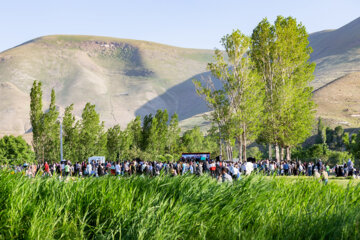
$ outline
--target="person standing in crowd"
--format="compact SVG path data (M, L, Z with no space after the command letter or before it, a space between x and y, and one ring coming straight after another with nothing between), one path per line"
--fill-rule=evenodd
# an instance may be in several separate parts
M47 162L45 162L44 167L44 175L47 176L51 176L50 170L49 166Z
M326 184L327 186L328 180L328 174L326 170L325 172L325 168L322 168L321 174L321 178L325 186Z
M66 162L65 166L64 167L65 177L68 177L70 173L70 167L68 163Z
M348 167L348 176L353 176L353 172L354 168L353 163L351 160L352 159L348 159L347 165Z
M227 169L224 167L222 167L221 174L222 183L223 182L231 182L233 181L231 176L227 173Z
M118 177L121 173L121 167L119 162L117 162L115 166L116 177L117 175Z

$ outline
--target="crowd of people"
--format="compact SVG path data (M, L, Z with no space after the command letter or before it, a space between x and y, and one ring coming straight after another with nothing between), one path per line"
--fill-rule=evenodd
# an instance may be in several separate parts
M210 175L224 182L229 182L240 179L242 175L248 175L254 173L260 173L266 175L274 175L287 176L291 175L298 176L298 175L320 177L326 182L330 173L334 173L338 176L356 176L360 173L354 167L353 163L350 159L343 165L337 165L333 168L319 160L315 163L311 162L291 161L282 161L279 163L275 161L264 160L255 162L255 159L250 158L244 162L215 161L211 160L182 159L176 162L168 162L146 161L138 160L118 162L102 162L98 161L84 162L77 162L73 164L69 161L65 161L58 163L30 165L26 164L19 166L14 166L14 172L22 172L27 176L32 177L39 175L51 176L55 175L63 177L71 176L88 177L100 177L106 175L122 176L143 175L156 176L162 173L174 176L188 174L192 174L201 175L205 173Z

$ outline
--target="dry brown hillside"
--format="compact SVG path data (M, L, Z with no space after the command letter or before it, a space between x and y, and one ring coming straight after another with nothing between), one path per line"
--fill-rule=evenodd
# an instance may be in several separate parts
M56 92L58 105L63 108L73 103L75 104L75 114L80 116L82 109L88 101L96 105L97 111L101 114L101 118L108 127L118 123L123 127L138 114L143 116L159 109L167 108L170 113L178 112L181 120L199 113L207 111L206 105L198 100L191 81L194 76L199 76L206 71L206 65L212 58L213 50L188 49L175 47L144 41L92 36L86 36L57 35L43 37L32 40L21 45L0 53L0 81L1 87L0 118L0 134L14 133L18 134L31 130L28 119L29 113L29 93L33 80L43 81L44 98L46 102L53 87Z
M342 125L345 127L355 126L359 126L360 122L360 72L352 73L338 79L322 87L315 91L313 96L314 100L318 106L317 111L318 109L317 115L323 117L328 124L333 126L338 125Z

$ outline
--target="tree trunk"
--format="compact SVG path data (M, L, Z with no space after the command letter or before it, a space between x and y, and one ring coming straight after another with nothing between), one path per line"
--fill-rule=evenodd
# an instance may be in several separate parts
M268 152L269 156L268 157L271 162L272 158L272 144L269 144L268 147Z
M292 148L288 147L286 149L286 157L287 161L291 161L291 149Z
M239 161L242 161L243 154L242 145L242 137L241 135L238 139L239 154Z
M246 147L246 128L244 125L243 129L242 138L242 147L243 161L245 162L247 160Z
M280 160L283 161L284 159L284 148L282 147L280 147Z
M218 160L222 160L222 143L221 134L220 127L218 127L219 131L219 146L220 150L219 157L220 159Z
M279 147L277 143L275 146L275 157L277 162L280 163L280 158Z

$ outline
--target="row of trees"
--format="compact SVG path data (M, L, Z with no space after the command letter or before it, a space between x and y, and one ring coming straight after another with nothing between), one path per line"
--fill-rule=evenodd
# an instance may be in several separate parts
M42 97L42 82L34 81L31 91L31 106L30 117L32 126L33 138L33 146L37 162L42 162L46 161L51 162L58 162L60 158L60 124L62 124L63 136L63 148L64 158L73 161L82 161L91 156L98 155L106 155L109 160L129 159L140 158L146 160L170 160L179 158L181 152L212 152L213 155L218 154L217 140L211 134L205 137L198 127L186 131L181 137L178 116L175 112L170 119L167 110L158 110L155 115L150 114L144 117L143 122L139 116L129 123L126 128L122 130L118 124L105 131L104 122L100 122L100 115L96 112L95 105L87 103L82 112L81 119L77 119L73 113L74 108L73 104L65 108L64 115L61 120L59 112L55 104L56 99L54 89L51 93L51 99L49 107L46 111L43 110Z
M247 159L246 150L249 140L256 140L269 146L269 157L272 157L272 146L275 146L275 156L278 161L285 156L283 149L287 149L286 156L290 160L290 148L295 146L302 142L310 135L314 120L315 106L312 100L312 88L308 85L313 79L315 64L309 61L312 50L308 45L308 35L304 26L291 17L286 18L279 16L273 25L269 23L267 19L262 20L254 30L251 37L247 36L236 30L222 38L221 43L225 51L215 50L215 63L209 63L208 68L216 79L221 80L222 88L216 90L213 78L208 80L205 84L198 80L194 81L197 93L204 98L212 112L209 118L213 124L214 131L219 135L220 150L224 144L227 159L232 159L233 147L237 142L239 150L239 159Z
M65 110L64 116L62 120L64 136L63 140L64 150L64 157L68 159L80 160L96 154L105 154L106 148L106 133L104 129L104 123L100 121L100 117L95 109L95 105L87 103L83 110L81 120L77 121L72 113L73 105L68 106ZM58 162L60 157L60 139L59 135L60 129L60 124L59 111L55 104L55 90L51 91L51 100L48 110L43 112L42 87L41 82L34 81L30 95L30 118L32 127L33 139L33 147L37 161L42 162L46 161L51 162Z

